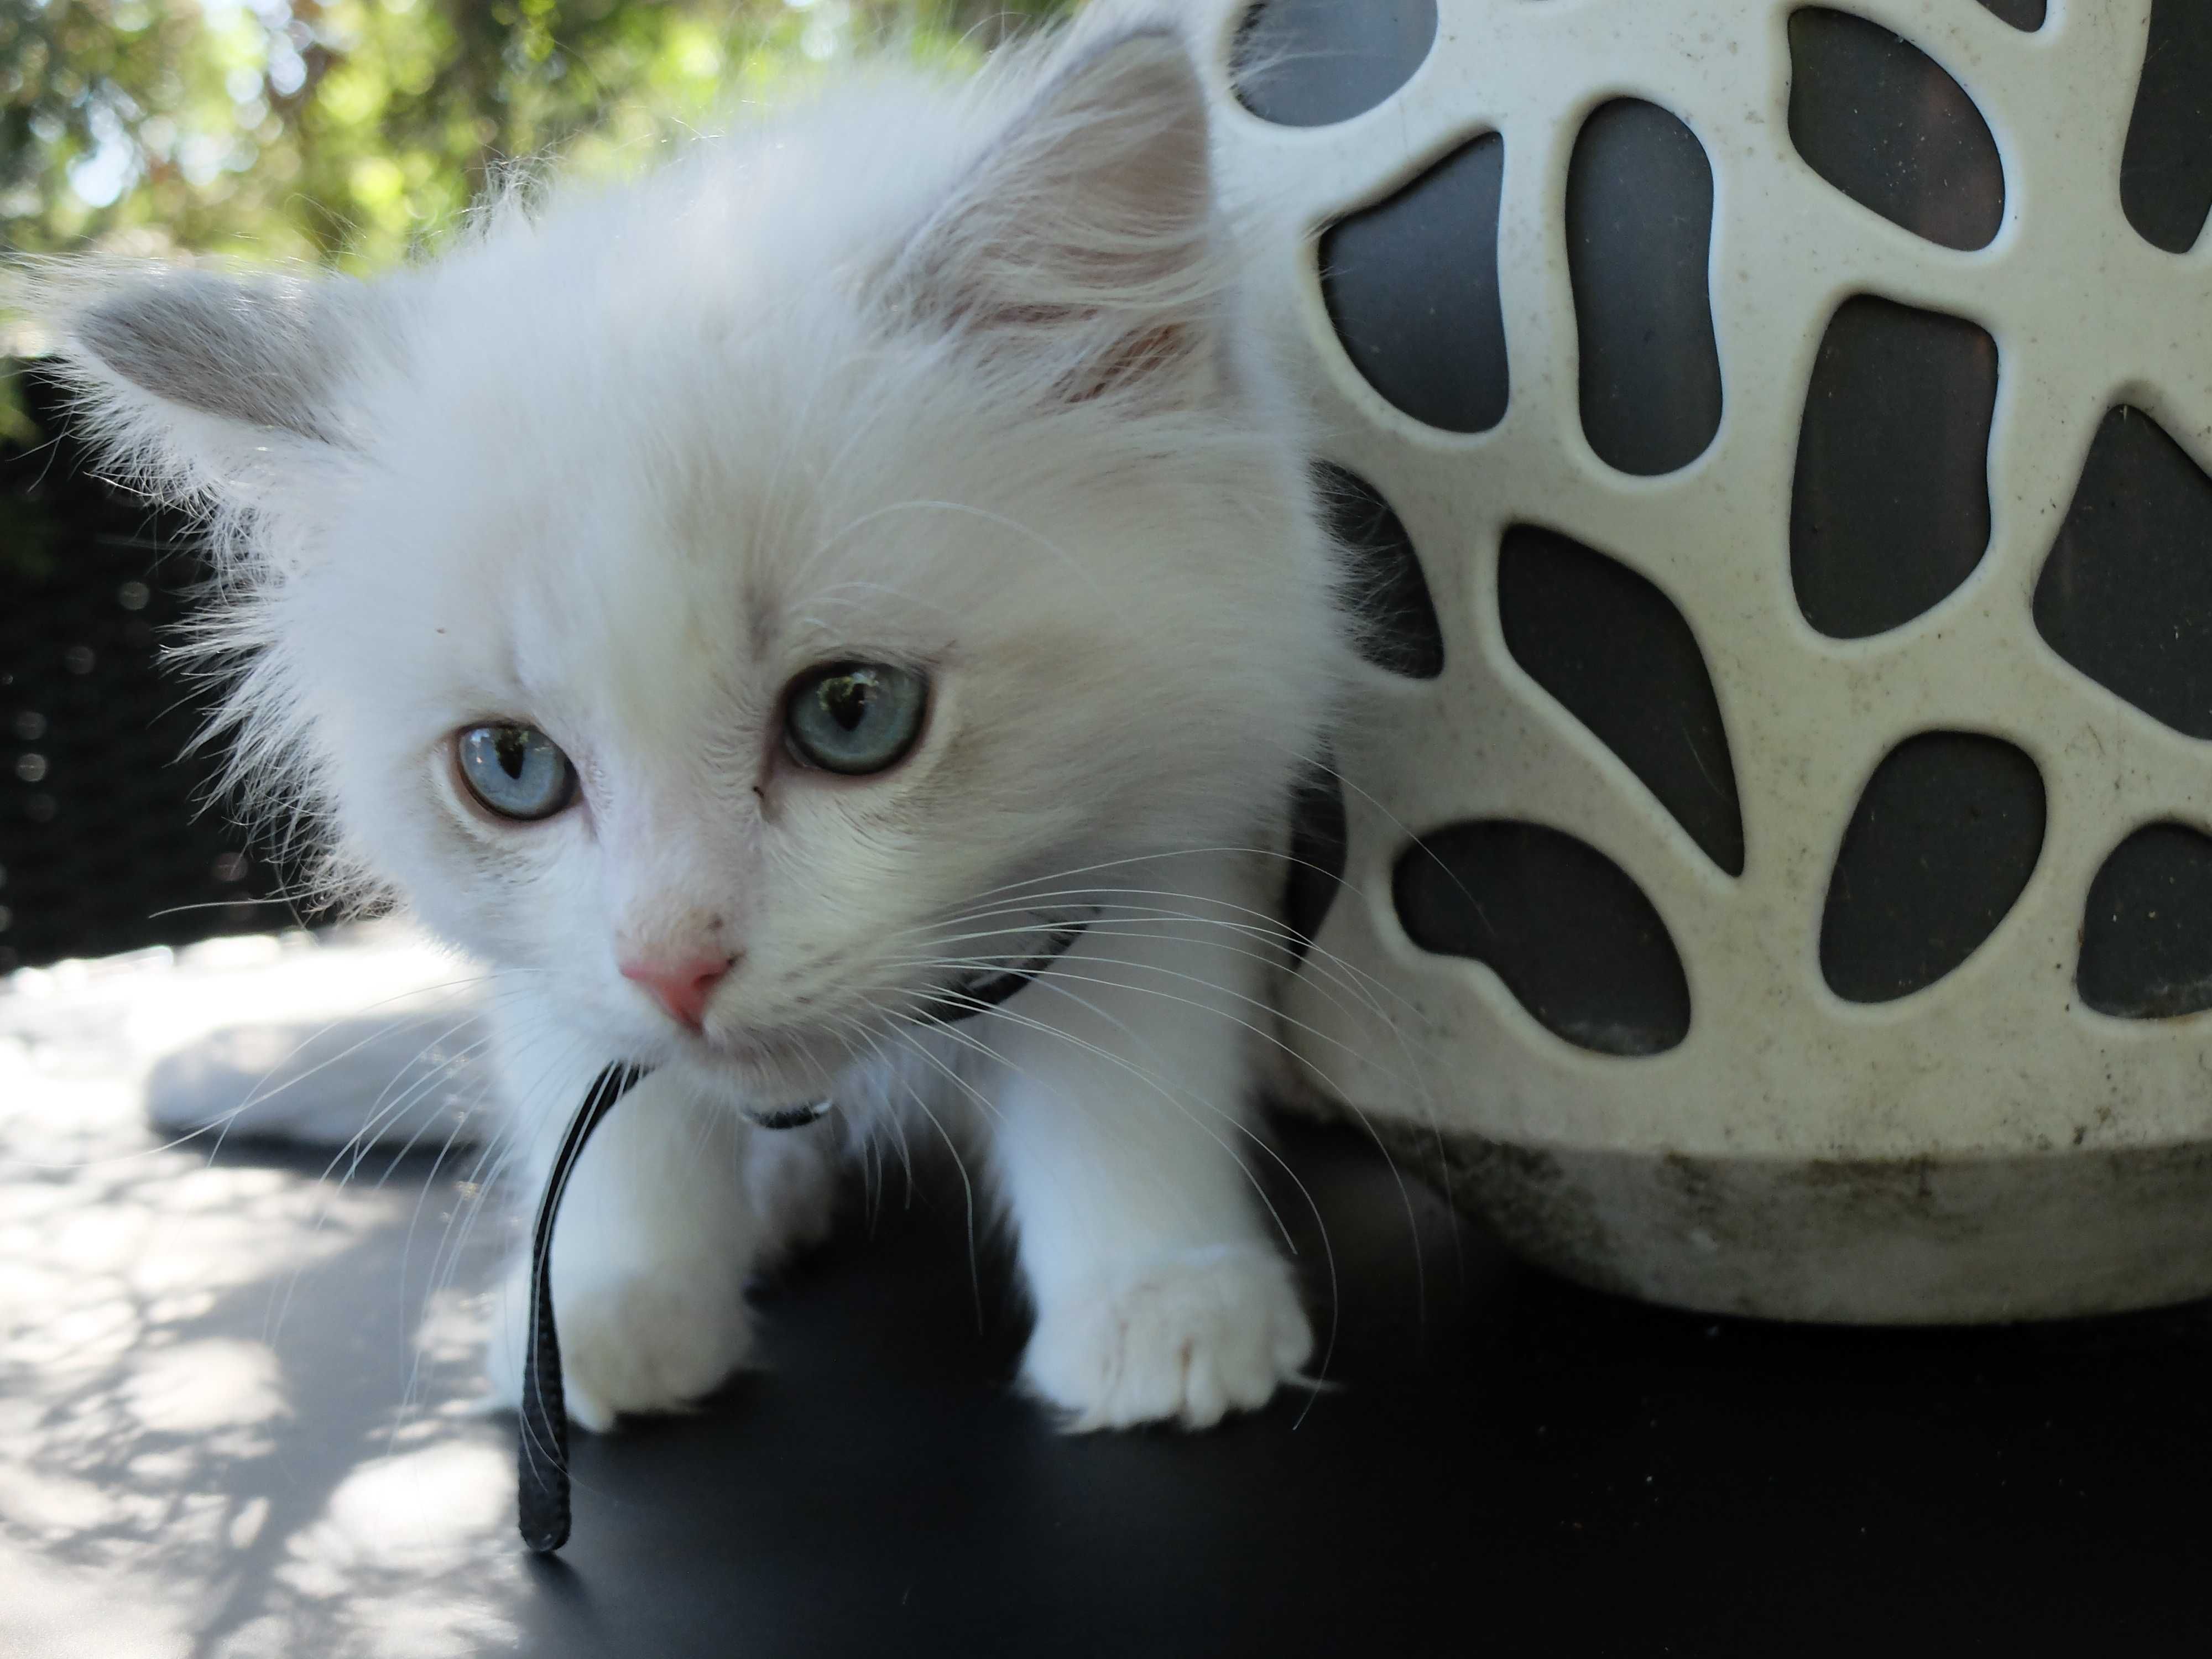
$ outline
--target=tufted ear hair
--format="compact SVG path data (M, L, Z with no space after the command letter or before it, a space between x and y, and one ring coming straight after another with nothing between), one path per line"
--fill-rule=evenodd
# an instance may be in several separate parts
M890 291L908 319L953 332L997 367L1032 380L1047 397L1075 402L1114 391L1189 396L1213 377L1213 309L1230 278L1226 256L1218 243L1205 94L1185 46L1171 29L1155 26L1089 42L1028 101L908 243L891 271Z
M288 452L296 457L348 447L346 393L370 355L390 337L389 303L377 290L351 279L221 276L199 270L55 264L33 276L31 301L57 337L58 368L82 399L96 435L147 482L187 492L213 488Z

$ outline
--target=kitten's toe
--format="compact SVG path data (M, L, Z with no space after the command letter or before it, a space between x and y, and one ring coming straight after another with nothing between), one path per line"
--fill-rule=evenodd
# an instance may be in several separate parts
M744 1364L750 1347L750 1328L739 1282L723 1268L661 1264L649 1269L610 1271L572 1287L555 1287L565 1401L570 1419L587 1430L605 1432L622 1414L676 1411L714 1391ZM528 1276L518 1271L498 1299L487 1364L494 1397L510 1409L520 1404L526 1346Z
M1297 1376L1313 1349L1311 1331L1286 1262L1264 1246L1238 1246L1178 1253L1101 1272L1079 1289L1046 1297L1024 1361L1023 1381L1030 1389L1067 1414L1067 1427L1078 1432L1169 1420L1193 1429L1210 1427L1230 1413L1265 1405L1280 1384Z

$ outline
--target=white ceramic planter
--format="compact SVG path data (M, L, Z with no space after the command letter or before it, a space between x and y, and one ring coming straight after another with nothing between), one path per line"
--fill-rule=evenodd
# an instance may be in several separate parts
M2132 694L2127 629L2166 613L2179 635L2198 625L2191 595L2142 600L2095 644L2069 646L2063 604L2111 563L2045 564L2105 498L2081 484L2094 440L2146 416L2196 467L2212 466L2212 235L2171 252L2132 228L2118 187L2149 27L2150 0L2052 0L2039 29L2016 27L1973 0L1846 0L1850 11L1901 35L1967 91L2002 157L2003 198L1986 246L1963 250L1895 224L1824 178L1792 143L1792 0L1442 0L1436 40L1408 81L1365 112L1320 126L1264 120L1233 100L1226 64L1243 3L1217 10L1224 149L1235 186L1293 204L1317 228L1386 199L1482 133L1502 137L1494 282L1510 393L1491 425L1457 432L1409 414L1340 336L1315 259L1263 275L1263 295L1313 341L1309 378L1334 459L1375 486L1418 550L1444 646L1442 672L1425 679L1374 670L1372 719L1345 747L1346 883L1287 1000L1287 1032L1323 1092L1385 1127L1413 1166L1436 1165L1526 1254L1586 1282L1697 1308L1845 1322L2007 1319L2124 1308L2212 1293L2212 1019L2185 976L2193 931L2142 896L2148 879L2193 902L2193 833L2212 830L2212 726L2160 702L2196 695L2188 660L2168 662L2165 692ZM1803 420L1832 319L1856 295L1976 325L1995 343L1994 421L1984 465L1988 532L1946 590L1878 630L1808 618L1821 574L1792 528ZM1589 436L1566 202L1577 141L1593 112L1623 98L1657 106L1695 134L1713 181L1706 273L1720 416L1686 465L1639 477L1603 460ZM1539 526L1641 575L1679 614L1702 658L1740 805L1741 854L1662 800L1649 748L1600 738L1584 674L1513 643L1499 599L1500 544ZM1519 888L1520 937L1485 960L1418 948L1393 894L1414 837L1482 823L1542 826L1595 850L1647 899L1680 964L1687 1030L1607 1032L1605 1006L1579 1005L1572 962L1531 969L1591 902ZM1996 767L1994 847L1969 787L1955 836L1936 823L1917 878L1888 796L1857 833L1896 914L1834 889L1845 833L1886 757L1926 732L1955 733ZM1447 860L1480 896L1561 869L1540 834L1534 863L1485 869L1485 842ZM2212 565L2212 521L2191 531L2194 484L2177 472L2155 529ZM1935 939L1888 945L1978 883L1996 895ZM2155 935L2160 962L2084 978L2082 956ZM2133 831L2159 823L2178 865L2106 863ZM1436 337L1461 325L1449 261L1437 268ZM1539 537L1516 555L1537 589L1559 574ZM1440 243L1482 252L1486 224Z

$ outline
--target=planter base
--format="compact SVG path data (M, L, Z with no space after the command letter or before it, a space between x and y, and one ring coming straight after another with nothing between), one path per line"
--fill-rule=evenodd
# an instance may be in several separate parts
M1995 1158L1891 1160L1739 1159L1525 1147L1464 1135L1446 1137L1444 1183L1453 1200L1480 1216L1524 1258L1590 1287L1696 1310L1783 1320L1854 1324L1988 1323L2106 1314L2166 1305L2212 1295L2212 1142ZM1437 1175L1438 1140L1426 1131L1376 1124L1405 1169Z

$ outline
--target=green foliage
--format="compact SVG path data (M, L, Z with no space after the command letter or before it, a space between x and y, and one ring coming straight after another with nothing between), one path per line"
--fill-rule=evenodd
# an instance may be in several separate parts
M954 59L975 57L1000 33L1073 9L1073 0L0 0L0 247L38 252L95 245L128 252L188 251L377 266L453 220L503 161L559 150L590 169L631 164L678 125L710 125L733 100L773 97L833 59L871 48Z

